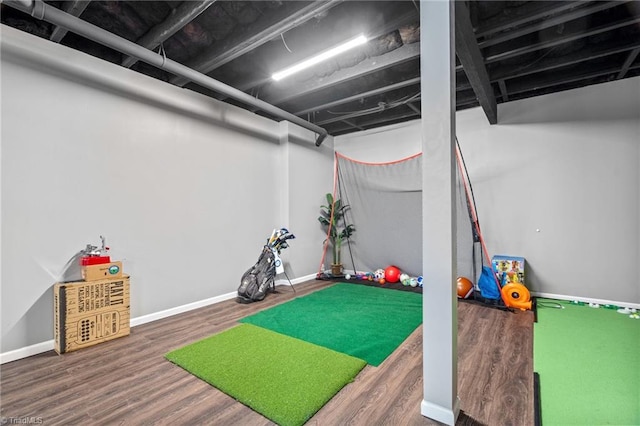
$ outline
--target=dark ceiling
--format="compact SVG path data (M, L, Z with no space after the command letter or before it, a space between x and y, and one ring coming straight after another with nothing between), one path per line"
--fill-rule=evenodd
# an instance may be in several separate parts
M420 50L419 1L208 1L49 1L45 3L177 62L326 129L332 136L414 119L420 116ZM498 121L496 104L640 75L640 1L472 1L456 3L456 103L459 110L481 105L490 123ZM1 12L2 23L175 85L198 92L276 119L274 115L104 46L10 7L19 1L3 0ZM302 73L277 82L270 79L272 73L353 37L363 32L370 39L367 44Z

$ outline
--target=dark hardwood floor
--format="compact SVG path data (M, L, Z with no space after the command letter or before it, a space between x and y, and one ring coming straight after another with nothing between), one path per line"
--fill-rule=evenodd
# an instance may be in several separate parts
M0 369L0 415L5 418L37 418L45 425L98 424L205 424L228 425L272 425L272 422L164 359L164 354L171 350L234 326L240 318L299 296L315 291L331 284L325 281L310 281L296 286L296 295L287 287L279 287L279 293L271 294L262 302L246 305L237 304L234 299L133 328L131 335L75 352L59 355L52 351L2 365ZM468 303L458 303L458 366L459 394L462 410L457 425L533 425L533 314L529 312L508 312ZM421 416L422 386L422 327L420 327L379 367L366 366L351 384L344 388L309 421L307 425L427 425L438 424Z

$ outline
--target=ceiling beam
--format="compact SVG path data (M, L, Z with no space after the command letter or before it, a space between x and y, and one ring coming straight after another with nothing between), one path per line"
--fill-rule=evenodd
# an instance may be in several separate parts
M280 104L286 101L320 90L324 90L337 85L405 62L420 57L420 43L415 43L403 46L383 55L369 58L352 67L341 69L324 78L313 79L306 82L289 84L287 80L270 84L265 90L261 96L262 99L271 104Z
M628 55L620 71L616 77L618 79L624 78L625 75L628 71L631 65L634 61L640 52L640 48L636 48Z
M401 112L391 115L380 116L366 121L357 123L358 129L365 130L386 125L392 123L404 121L418 117L420 117L421 113L412 110ZM351 132L354 127L339 126L345 121L339 121L328 129L332 135L337 135Z
M376 26L366 34L369 39L374 39L383 36L404 26L418 21L418 17L413 9L411 12L388 14L384 15L384 25ZM269 85L272 81L271 76L265 76L247 83L231 84L232 86L236 87L245 92L261 86ZM320 33L318 37L322 36Z
M484 37L513 28L544 18L584 5L584 1L575 1L571 2L567 1L553 2L539 1L532 1L518 7L509 8L510 15L500 15L490 19L480 25L475 31L476 37ZM517 14L521 15L518 18L513 16Z
M335 117L326 119L319 121L315 124L323 126L326 124L329 124L354 118L361 117L369 115L377 114L381 112L391 110L398 107L402 105L407 105L411 109L417 112L418 115L421 111L411 104L413 102L420 102L422 97L418 96L418 97L411 99L411 101L402 102L392 106L389 106L385 104L381 104L377 107L364 108L360 111L350 112L352 113L346 113L343 115L336 115Z
M412 103L414 102L408 102L406 105L411 109L418 115L421 115L421 110Z
M217 0L205 0L201 1L186 1L176 8L172 10L169 16L166 20L150 29L146 34L136 41L136 43L148 49L153 50L163 42L168 39L212 5ZM132 57L128 56L123 59L121 66L128 68L134 65L138 60Z
M247 30L232 35L221 43L216 43L207 51L202 53L197 60L187 64L191 68L204 74L209 73L219 67L251 51L266 43L272 39L304 23L319 14L323 13L340 4L344 0L336 0L326 1L322 0L309 4L297 2L288 2L277 12L258 20L255 25L250 26ZM181 77L175 77L170 82L178 86L183 86L190 81ZM305 7L298 8L301 4ZM299 9L292 11L294 7Z
M359 100L360 99L378 95L384 93L420 83L420 77L416 77L396 83L353 95L320 105L313 106L293 113L296 115L302 115L311 112L331 108L343 104Z
M535 66L514 66L495 68L491 73L490 81L493 83L503 80L514 79L528 75L559 68L620 53L635 49L640 48L640 40L632 40L622 45L616 41L596 45L593 50L583 49L571 54L557 58L545 58L535 63ZM457 86L457 91L471 89L470 83L464 83Z
M596 2L593 6L580 8L564 14L532 24L517 30L510 31L494 38L490 38L478 43L481 49L491 46L532 33L538 32L548 28L574 20L627 3L624 1L610 1L608 2Z
M544 40L537 43L523 45L517 48L509 49L494 53L486 52L485 63L487 64L515 57L527 53L560 45L584 38L620 28L630 25L640 23L640 16L634 16L621 19L614 22L607 23L591 29L586 30L582 28L571 33Z
M412 110L394 115L389 115L382 117L359 123L359 125L365 128L369 128L373 126L377 127L391 121L405 120L414 117L422 115Z
M67 13L76 17L79 17L84 11L88 5L89 5L90 1L75 0L71 1L62 2L62 10ZM50 41L58 43L62 40L67 33L67 29L59 26L55 26L50 37Z
M490 124L497 124L497 105L495 96L488 75L471 23L468 10L464 2L459 1L455 3L455 37L456 53L461 63L469 81L485 113Z
M564 75L560 73L556 74L545 80L538 80L534 82L524 82L520 84L515 84L510 87L510 95L520 94L532 91L560 85L567 84L590 79L606 75L616 75L619 71L619 67L605 67L607 68L593 69L589 69L581 73ZM635 69L640 68L640 64L634 66L630 66L629 69Z
M640 17L635 16L624 18L614 22L605 24L587 31L583 29L575 31L569 34L557 36L537 43L527 44L516 48L506 49L500 52L493 53L491 52L485 52L485 64L487 64L515 57L524 54L553 47L612 30L634 24L640 23ZM462 71L462 65L457 65L455 71Z
M420 109L413 105L413 102L420 102L422 98L418 97L410 102L404 104L412 110L397 114L377 118L373 120L357 123L358 127L366 128L370 126L382 124L386 122L410 118L415 116L419 117L421 113ZM357 113L348 114L320 122L316 124L326 123L329 124L343 122L351 123L349 118L363 117L380 113L383 110L375 109L376 110L364 111ZM478 102L474 95L473 97L457 98L456 101L457 108L470 106L476 106ZM346 128L342 128L337 132L342 132L347 130ZM333 134L337 131L332 128L330 133Z
M507 102L509 100L508 95L508 93L504 79L500 79L502 80L498 80L498 83L500 90L503 102Z
M365 129L364 128L358 125L354 122L350 120L342 120L343 122L347 124L353 128L355 128L361 131Z
M456 111L477 107L479 106L477 99L470 99L462 102L457 103L456 107Z
M380 113L386 109L382 106L377 106L379 107L368 108L361 110L363 111L358 111L342 115L338 115L332 118L327 119L314 123L320 126L322 126L336 122L344 121L348 119L360 117L373 114Z

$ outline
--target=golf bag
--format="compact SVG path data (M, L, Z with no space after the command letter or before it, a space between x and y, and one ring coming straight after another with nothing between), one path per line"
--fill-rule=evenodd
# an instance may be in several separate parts
M296 238L287 229L283 228L279 230L274 230L266 245L263 248L257 262L243 274L240 285L237 291L238 295L236 301L239 303L250 303L263 300L269 291L275 292L275 277L277 273L284 273L284 269L279 255L281 250L288 247L286 240Z

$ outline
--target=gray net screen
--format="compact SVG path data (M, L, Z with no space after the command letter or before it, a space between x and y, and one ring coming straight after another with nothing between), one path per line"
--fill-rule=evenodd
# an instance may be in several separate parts
M347 222L355 225L356 231L347 244L343 245L342 259L346 270L371 271L391 265L395 265L403 272L413 276L423 275L422 262L422 155L418 154L403 160L390 163L369 163L359 162L337 154L338 182L335 196L342 199L350 207L345 215ZM466 195L460 170L456 168L456 209L457 275L466 277L476 283L478 265L474 266L474 238Z

